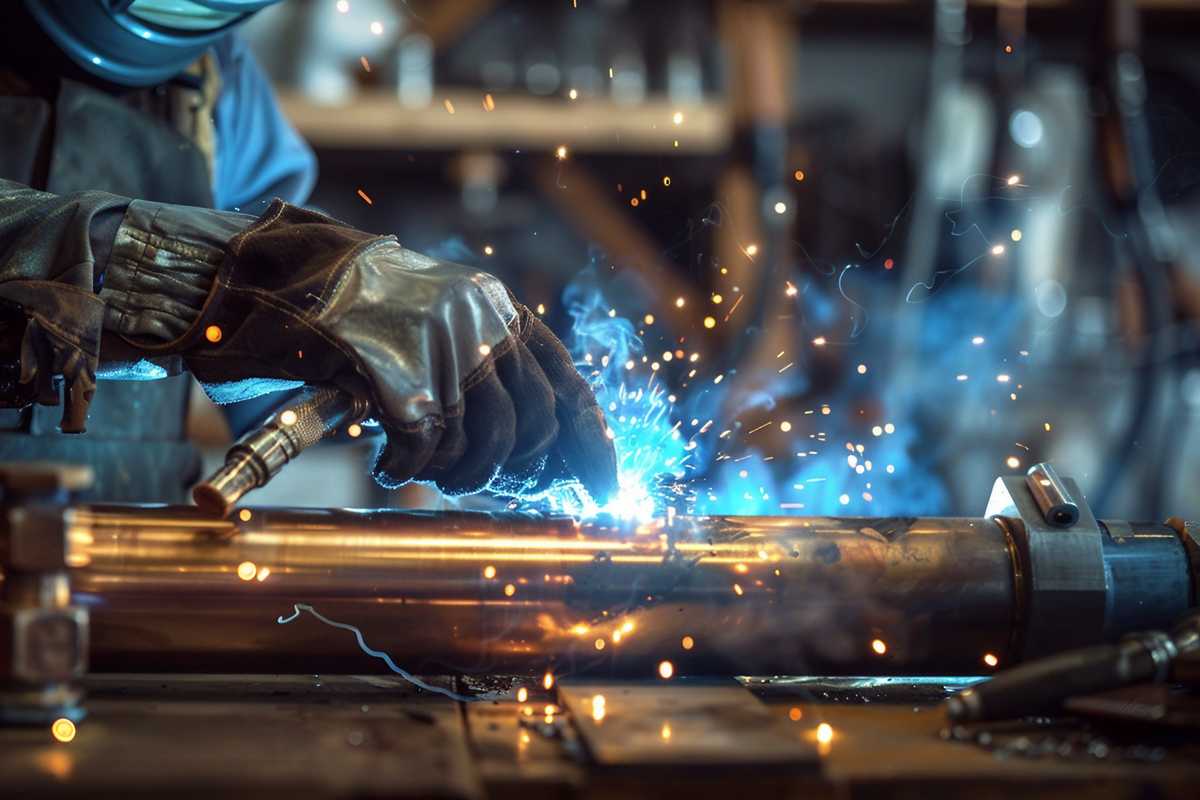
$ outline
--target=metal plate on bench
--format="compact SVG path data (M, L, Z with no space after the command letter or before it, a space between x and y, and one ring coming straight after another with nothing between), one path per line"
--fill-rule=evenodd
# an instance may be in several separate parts
M593 761L603 766L646 766L729 767L766 765L807 769L817 763L817 751L745 689L732 682L716 684L664 683L642 684L632 683L610 684L580 682L560 685L560 700L569 709Z

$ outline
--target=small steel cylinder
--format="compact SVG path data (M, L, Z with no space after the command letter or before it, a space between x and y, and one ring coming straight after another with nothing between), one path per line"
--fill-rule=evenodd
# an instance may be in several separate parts
M1038 463L1029 468L1025 481L1046 522L1053 526L1067 528L1073 526L1080 518L1079 506L1053 467L1047 463Z

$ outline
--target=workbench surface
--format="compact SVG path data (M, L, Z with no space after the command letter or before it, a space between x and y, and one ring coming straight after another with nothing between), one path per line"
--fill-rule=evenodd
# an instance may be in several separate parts
M392 676L104 676L89 677L88 716L77 724L71 742L56 741L48 727L0 729L0 774L8 797L106 795L262 797L623 797L728 797L748 790L759 796L1012 797L1076 796L1089 798L1160 797L1196 798L1200 773L1200 744L1128 748L1106 738L1088 752L1030 757L1023 746L981 747L975 734L945 732L945 720L930 691L860 691L837 695L785 683L750 689L736 682L570 683L544 690L535 680L496 679L492 698L464 704L419 690ZM1024 736L1032 749L1072 739L1045 726Z

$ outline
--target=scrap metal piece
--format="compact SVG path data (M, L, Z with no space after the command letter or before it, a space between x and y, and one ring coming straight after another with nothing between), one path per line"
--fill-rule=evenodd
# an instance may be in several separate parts
M818 763L818 751L748 691L732 683L713 684L569 683L560 685L560 699L569 710L591 758L602 767L731 767L768 766L774 769L808 770Z

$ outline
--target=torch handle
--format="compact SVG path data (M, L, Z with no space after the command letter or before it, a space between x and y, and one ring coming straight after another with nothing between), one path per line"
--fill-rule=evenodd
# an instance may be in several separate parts
M348 419L360 417L365 413L365 404L348 394L336 389L321 387L308 390L296 400L271 416L261 428L246 435L228 451L224 465L207 479L193 488L192 495L196 504L204 510L223 516L247 493L266 484L290 461L295 458L305 449L321 440Z

